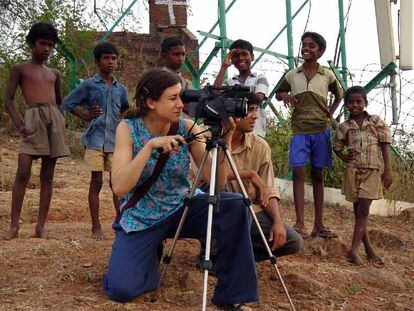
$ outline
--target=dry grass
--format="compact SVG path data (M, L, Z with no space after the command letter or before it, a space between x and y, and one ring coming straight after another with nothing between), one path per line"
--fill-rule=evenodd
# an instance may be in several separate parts
M101 199L101 218L107 239L100 241L90 239L90 222L87 203L87 193L89 181L89 174L81 161L71 158L59 159L55 176L57 182L64 182L64 188L55 188L47 225L49 239L30 238L34 230L38 201L39 189L27 189L23 210L20 237L14 240L0 243L0 310L200 310L202 275L194 265L199 243L193 240L180 240L157 302L150 303L151 294L144 295L127 304L118 304L107 299L102 292L101 278L105 271L113 240L111 225L114 215L107 173ZM280 259L278 265L283 275L291 281L287 286L298 310L314 311L335 310L409 310L414 308L413 284L414 276L414 228L413 223L397 217L393 218L371 217L369 227L381 232L378 238L372 236L376 249L386 263L386 269L397 274L406 285L402 290L387 289L364 283L357 274L365 268L357 268L350 264L341 253L342 244L349 248L353 225L353 212L338 206L326 206L325 223L339 234L342 242L310 240L302 253ZM266 260L259 265L258 271L261 301L251 306L256 310L289 310L286 298L269 264ZM2 167L14 172L16 164L15 142L11 143L0 135L1 161ZM0 191L0 233L5 232L8 226L11 192L2 187ZM294 220L294 209L288 201L282 204L282 214L286 222L292 224ZM391 234L404 241L404 248L400 249L381 243L390 237L385 234ZM306 223L310 227L313 221L312 204L306 204ZM186 273L194 278L194 285L189 288L180 286ZM299 275L301 280L311 279L317 283L295 282L291 274ZM215 281L213 277L209 281L209 295L211 295Z

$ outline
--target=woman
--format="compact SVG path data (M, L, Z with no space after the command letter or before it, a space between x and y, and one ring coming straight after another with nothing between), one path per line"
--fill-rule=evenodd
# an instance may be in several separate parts
M190 158L190 153L199 168L205 147L201 142L195 141L179 147L179 141L185 143L184 137L193 125L193 122L182 117L183 104L180 98L181 87L179 75L164 69L153 69L143 74L136 88L137 113L131 118L121 122L117 129L112 169L112 181L113 191L121 200L121 211L138 186L151 175L158 157L160 148L170 155L162 171L149 190L133 207L123 211L120 218L114 225L116 236L107 273L103 280L105 293L115 301L126 302L143 293L155 289L159 278L157 248L164 239L174 235L183 211L184 200L190 192L191 185L188 179ZM250 310L243 303L258 300L256 275L249 230L250 226L250 214L241 199L221 201L219 212L214 214L213 223L213 235L217 242L218 252L216 266L216 275L218 280L213 299L214 303L227 307L231 310ZM206 194L198 194L192 201L180 236L186 238L203 238L206 234L208 206ZM220 161L218 169L219 187L223 189L229 170L227 161ZM207 159L202 172L204 178L208 180L210 176L210 163ZM167 135L172 124L179 122L177 134L172 136ZM237 194L226 193L220 196L240 198ZM225 136L230 146L232 131ZM197 133L200 129L195 125L192 132Z

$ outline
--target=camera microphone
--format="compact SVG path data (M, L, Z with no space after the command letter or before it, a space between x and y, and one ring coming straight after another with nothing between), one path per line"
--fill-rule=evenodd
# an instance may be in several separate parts
M246 86L237 84L232 87L232 90L240 92L244 92L255 93L255 86Z

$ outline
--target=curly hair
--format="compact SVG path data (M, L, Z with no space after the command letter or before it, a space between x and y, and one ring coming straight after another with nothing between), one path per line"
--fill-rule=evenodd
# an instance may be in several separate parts
M103 41L103 42L97 44L94 48L93 52L95 60L95 61L99 61L102 55L105 54L116 54L117 56L119 55L119 51L115 44L111 42L107 41Z
M56 28L51 24L49 23L44 22L40 22L33 25L32 25L26 38L27 43L31 46L35 45L36 40L41 39L45 39L53 41L54 44L60 42Z

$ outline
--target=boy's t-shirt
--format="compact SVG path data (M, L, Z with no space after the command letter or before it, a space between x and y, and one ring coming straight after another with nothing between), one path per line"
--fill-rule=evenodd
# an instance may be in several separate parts
M226 86L242 85L247 86L254 86L255 88L254 93L263 93L267 98L268 92L269 84L265 75L263 74L251 73L243 84L238 75L224 81L223 84ZM259 106L259 116L255 123L254 133L264 138L266 134L266 120L265 109Z
M98 105L102 110L102 114L91 120L87 128L84 132L81 138L86 148L106 152L113 152L114 148L116 128L120 121L120 114L129 108L129 105L126 88L113 77L112 83L109 88L104 80L97 74L91 78L84 81L65 98L61 106L64 111L73 111L79 106L90 109Z
M391 134L388 126L378 115L370 115L365 111L366 117L360 129L358 125L353 119L349 119L340 124L335 133L333 148L336 151L342 151L346 145L349 150L354 150L356 153L356 158L352 161L351 165L357 168L382 169L383 159L380 143L391 143Z
M241 145L231 151L231 154L236 167L239 170L256 171L266 184L269 198L275 198L280 199L280 193L274 182L274 173L270 147L265 140L252 132L244 134L244 139ZM252 206L256 214L257 213L263 210L257 202L258 200L255 189L250 179L242 179L243 184L249 197L253 201ZM237 181L233 180L234 181L228 181L230 191L241 193L241 189L239 187Z
M302 66L288 72L282 80L277 89L277 93L284 92L288 92L297 99L297 104L293 110L291 125L294 134L309 134L321 132L327 129L330 124L330 113L327 101L328 92L333 93L336 99L342 98L343 93L341 87L334 74L329 70L318 64L317 72L313 78L308 81Z

